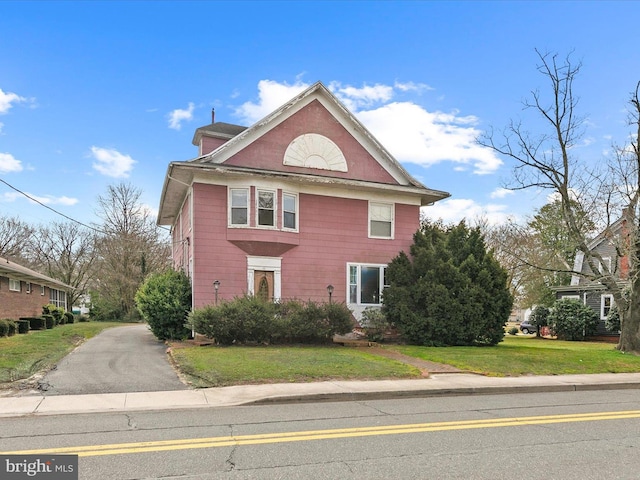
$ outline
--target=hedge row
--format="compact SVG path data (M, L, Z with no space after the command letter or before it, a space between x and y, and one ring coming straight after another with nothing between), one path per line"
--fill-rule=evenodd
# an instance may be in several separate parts
M71 324L76 322L76 318L71 312L66 312L61 308L51 304L43 306L43 315L39 317L22 317L18 320L6 319L0 319L0 337L11 336L17 333L21 334L25 334L32 330L39 330L50 329L57 325ZM88 321L86 317L80 316L79 321Z
M335 334L343 334L352 330L353 324L351 313L345 305L336 303L330 304L291 300L278 303L265 302L257 297L244 296L217 306L209 306L192 311L189 316L189 325L197 332L215 340L219 344L224 345L254 343L283 344L288 343L329 343Z

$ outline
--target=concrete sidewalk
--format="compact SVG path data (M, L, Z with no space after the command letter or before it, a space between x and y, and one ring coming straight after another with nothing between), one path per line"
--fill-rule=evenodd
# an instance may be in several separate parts
M427 379L407 380L358 381L334 381L307 383L250 385L176 391L99 394L90 395L54 396L31 395L7 397L0 397L0 417L11 417L33 415L53 415L98 412L125 412L132 411L222 407L255 404L296 402L339 401L458 395L547 392L620 389L640 389L640 373L512 377L488 377L471 374L457 373L453 374L436 374Z

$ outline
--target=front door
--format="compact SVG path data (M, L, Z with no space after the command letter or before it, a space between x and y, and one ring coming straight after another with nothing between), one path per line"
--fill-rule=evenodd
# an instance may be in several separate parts
M268 271L256 270L254 273L254 295L266 301L273 301L274 297L274 271Z

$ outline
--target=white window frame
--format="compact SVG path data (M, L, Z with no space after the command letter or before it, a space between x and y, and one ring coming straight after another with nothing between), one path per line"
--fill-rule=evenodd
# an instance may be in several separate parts
M600 315L601 320L605 320L607 316L614 304L614 299L612 294L602 294L601 296ZM606 300L609 300L609 304L608 307L606 305ZM608 312L605 315L605 308L607 308L608 308Z
M245 187L239 188L228 188L228 227L244 228L249 227L250 211L250 189ZM243 208L241 207L234 207L233 202L233 191L243 191L246 195L246 223L233 223L233 208Z
M255 201L255 215L256 221L255 223L257 228L268 229L277 229L278 210L277 206L278 202L277 191L272 189L256 188ZM272 195L273 201L273 224L269 225L262 225L259 220L260 216L260 211L261 209L259 205L261 193L267 193Z
M603 264L607 267L607 271L611 273L611 265L612 261L611 257L602 257L602 262L598 262L598 266L599 272L600 274L604 274L605 272Z
M385 283L387 264L373 264L365 263L361 264L357 263L347 263L347 277L346 282L347 290L346 294L347 304L355 306L372 307L381 306L384 290L389 285ZM362 302L362 268L379 268L380 270L379 276L378 295L377 303L370 303ZM355 269L356 275L356 284L352 283L352 269ZM355 286L355 302L352 301L352 286Z
M29 294L30 294L32 289L31 288L31 283L29 282L25 282L26 286L26 293Z
M299 207L298 194L282 191L282 215L281 213L282 220L282 229L292 231L298 231ZM289 227L285 226L285 213L292 213L285 209L285 197L292 197L294 202L294 212L293 210L294 218L294 227Z
M395 227L395 204L386 202L369 201L368 208L368 234L369 238L386 239L394 239ZM380 222L380 220L374 220L372 213L374 207L388 207L390 211L390 236L384 236L374 235L372 232L372 221L376 221Z
M21 292L21 284L20 280L12 279L14 278L9 278L9 290L12 291L17 292Z
M45 294L45 285L41 285L41 296L44 296Z

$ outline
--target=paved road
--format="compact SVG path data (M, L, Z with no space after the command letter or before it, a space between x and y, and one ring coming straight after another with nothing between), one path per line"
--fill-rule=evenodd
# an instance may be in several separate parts
M187 409L176 411L151 411L10 418L0 418L0 452L32 450L72 454L79 453L79 478L83 480L194 479L291 479L358 480L362 479L513 480L601 480L605 479L638 480L640 470L640 413L640 400L637 389L609 391L457 396L447 397ZM0 461L0 478L4 463Z
M168 360L165 345L154 337L145 324L139 325L118 327L106 330L85 343L59 362L57 368L48 373L41 382L41 389L45 395L63 395L140 392L179 390L187 388L179 379Z

